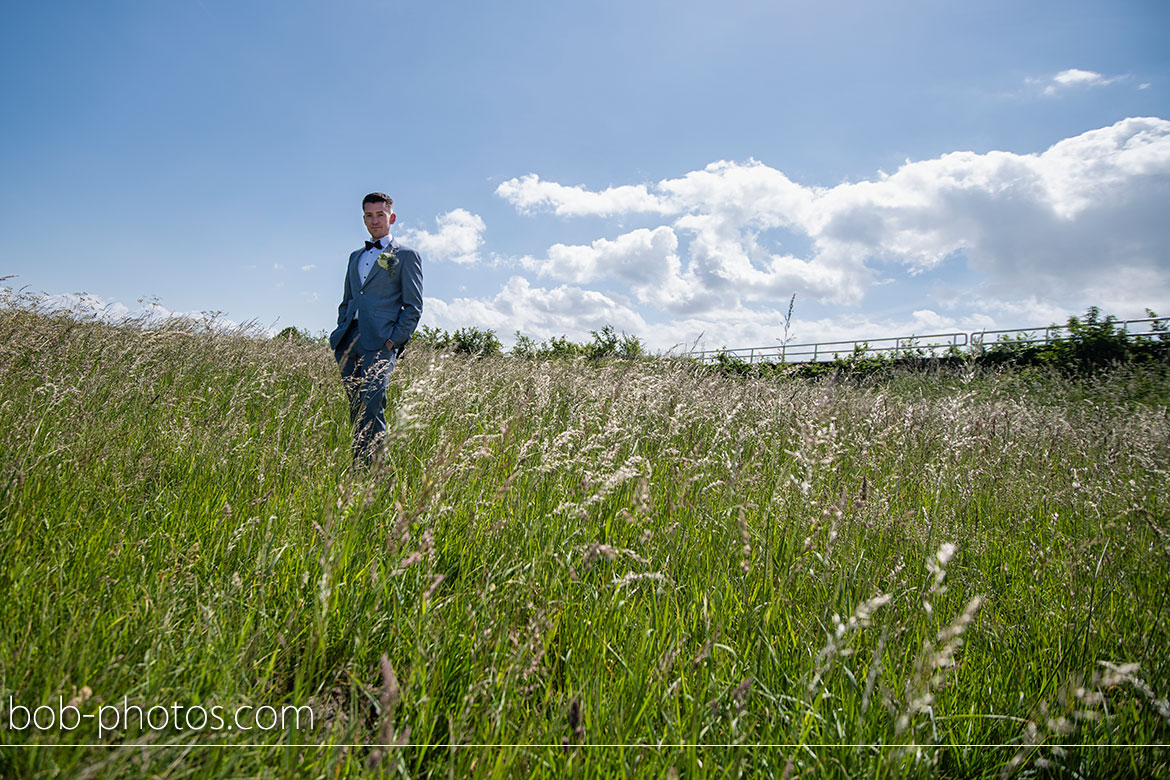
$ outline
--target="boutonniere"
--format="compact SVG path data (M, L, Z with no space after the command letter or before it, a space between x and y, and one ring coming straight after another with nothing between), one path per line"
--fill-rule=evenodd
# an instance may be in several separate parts
M398 258L392 249L390 252L384 252L379 255L376 261L380 267L385 270L389 270L391 266L397 264Z

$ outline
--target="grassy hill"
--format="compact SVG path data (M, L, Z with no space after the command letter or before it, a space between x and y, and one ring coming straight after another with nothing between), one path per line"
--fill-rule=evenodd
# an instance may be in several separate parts
M681 360L618 361L482 359L414 348L392 376L386 463L370 471L350 472L348 414L331 354L317 344L257 340L176 323L154 330L49 316L18 308L0 309L0 777L599 777L1158 775L1169 772L1165 748L1123 746L1165 742L1170 731L1170 425L1161 372L1136 367L1077 380L1039 371L895 372L858 382L745 378L713 373Z

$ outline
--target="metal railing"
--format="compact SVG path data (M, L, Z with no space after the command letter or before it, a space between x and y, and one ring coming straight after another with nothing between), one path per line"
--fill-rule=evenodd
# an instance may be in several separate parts
M1051 325L1046 327L981 331L970 334L971 344L980 349L990 348L997 344L1046 344L1069 340L1074 336L1068 325ZM1167 318L1141 318L1137 319L1112 321L1112 325L1130 336L1140 339L1155 337L1170 339L1170 333L1157 329L1167 324ZM987 336L997 337L989 343ZM1141 326L1134 331L1134 326Z
M720 355L745 362L815 362L830 361L840 358L857 358L891 352L893 357L934 357L956 353L960 348L969 347L975 354L1000 344L1022 345L1051 343L1070 339L1074 336L1067 325L1053 325L1047 327L959 332L794 344L691 351L688 356L704 363L716 362ZM1166 326L1167 318L1144 318L1140 319L1112 321L1113 327L1139 339L1154 337L1170 339L1170 334L1158 328ZM996 337L988 342L988 336Z

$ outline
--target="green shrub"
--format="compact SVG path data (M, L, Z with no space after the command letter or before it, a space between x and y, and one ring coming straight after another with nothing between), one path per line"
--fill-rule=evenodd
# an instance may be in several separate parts
M418 328L412 337L412 341L416 344L434 349L443 349L451 346L451 337L446 331L430 326L425 325Z
M585 353L585 346L571 341L567 337L563 335L559 337L553 337L542 344L538 354L542 357L555 358L573 358L581 355Z
M645 349L640 339L624 332L619 336L611 325L606 324L600 331L591 331L593 338L592 342L582 347L583 354L592 359L615 358L628 359L636 359L645 355Z
M293 326L286 327L277 334L275 338L295 343L307 344L315 341L311 335L306 331L300 328Z
M529 359L538 357L539 345L532 338L515 331L515 343L509 355L516 358Z
M484 330L472 327L459 328L452 334L431 326L423 326L417 329L412 339L415 343L435 349L449 349L460 354L465 354L489 356L501 354L502 347L493 330L488 329Z
M1083 371L1123 362L1130 357L1128 334L1117 325L1117 318L1110 314L1101 319L1099 307L1090 306L1083 319L1075 316L1069 318L1065 327L1069 333L1068 337L1051 343L1042 350L1041 359L1066 369Z
M494 330L489 329L485 330L469 327L457 329L451 339L456 353L486 356L501 355L501 344L495 335Z

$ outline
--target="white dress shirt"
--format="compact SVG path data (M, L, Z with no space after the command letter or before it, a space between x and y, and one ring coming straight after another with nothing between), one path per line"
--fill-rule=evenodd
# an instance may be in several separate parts
M375 247L365 250L359 258L358 267L360 282L364 285L371 270L378 256L390 246L392 236L389 234L378 240L382 248Z

